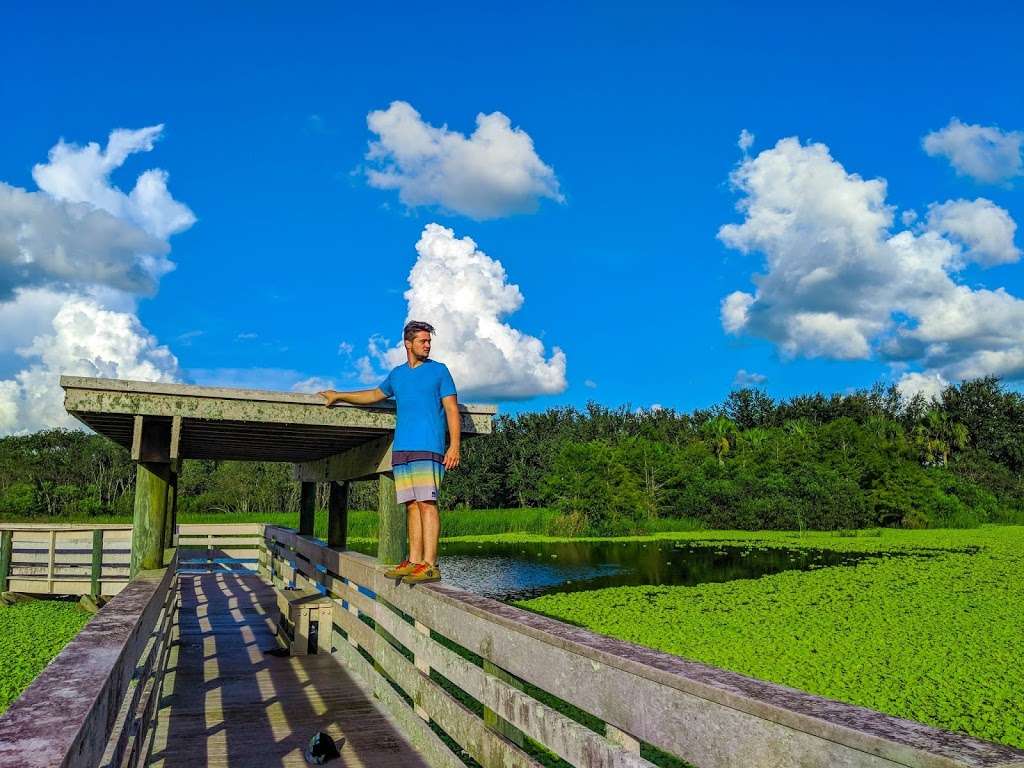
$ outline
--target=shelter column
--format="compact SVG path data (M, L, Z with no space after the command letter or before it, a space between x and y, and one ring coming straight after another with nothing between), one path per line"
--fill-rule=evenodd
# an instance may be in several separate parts
M137 467L135 506L134 513L130 575L134 578L140 571L156 569L163 567L164 541L167 509L168 487L170 476L169 465L165 464L138 462Z
M314 533L315 515L316 491L316 482L304 481L301 483L300 496L299 525L298 532L301 535L305 535L312 536Z
M172 433L172 419L135 415L134 421L131 457L136 463L136 490L133 525L130 575L133 579L140 571L163 568L164 562L164 548L171 522L168 518L168 506L172 471L171 460L178 452L178 446L171 443L177 438Z
M329 488L328 513L328 547L342 549L347 549L347 526L349 487L349 482L330 481Z
M387 472L379 474L379 522L378 561L387 564L396 564L401 561L406 551L407 529L407 513L404 505L397 503L393 472Z

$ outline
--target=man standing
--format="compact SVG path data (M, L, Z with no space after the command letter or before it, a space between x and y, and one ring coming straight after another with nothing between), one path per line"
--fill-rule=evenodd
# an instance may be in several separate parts
M410 321L404 328L403 335L408 363L394 368L380 386L374 389L349 392L325 391L318 393L325 398L327 407L343 402L360 405L374 403L393 397L397 406L397 421L392 452L392 461L397 500L407 506L408 556L399 564L386 572L386 576L412 583L439 581L441 577L437 562L437 549L440 527L437 503L438 491L445 472L459 466L461 433L456 388L447 367L443 364L429 359L433 327L425 322ZM445 451L445 426L451 441Z

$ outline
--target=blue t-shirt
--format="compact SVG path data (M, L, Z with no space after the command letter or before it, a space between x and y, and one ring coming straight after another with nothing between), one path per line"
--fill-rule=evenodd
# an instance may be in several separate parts
M415 368L404 364L393 369L379 388L386 395L395 399L397 407L397 422L393 447L393 451L429 451L440 454L444 452L446 429L446 421L441 399L447 396L456 395L456 389L449 370L444 364L429 359Z

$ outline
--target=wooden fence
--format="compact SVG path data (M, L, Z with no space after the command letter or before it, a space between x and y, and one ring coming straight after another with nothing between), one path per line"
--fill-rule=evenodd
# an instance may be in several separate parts
M61 652L0 718L0 768L36 768L100 766L104 768L133 768L145 764L151 745L153 717L159 704L178 600L176 560L172 558L168 568L141 573L119 592Z
M118 594L129 582L132 525L118 525L0 524L0 592L6 591L33 594L95 595L108 597Z
M257 570L264 548L262 524L178 524L177 543L180 567L183 572L215 570Z
M552 753L573 766L650 766L670 755L702 768L817 766L836 768L878 768L898 766L929 768L1024 766L1024 752L793 690L606 637L444 585L396 586L371 557L325 547L317 540L277 526L265 526L267 558L263 571L277 583L319 588L334 599L335 656L370 685L434 766L464 766L456 752L463 751L485 768L534 768L542 751Z

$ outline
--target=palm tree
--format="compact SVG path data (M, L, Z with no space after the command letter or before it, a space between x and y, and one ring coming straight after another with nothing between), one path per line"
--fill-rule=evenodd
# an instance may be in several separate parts
M963 450L968 444L968 432L966 426L959 422L951 422L947 414L938 408L932 408L926 413L914 432L915 441L921 453L922 464L933 466L946 466L953 450Z
M735 444L737 433L736 424L726 416L718 415L704 424L702 430L710 448L717 458L720 465L724 465L724 456L728 454Z

